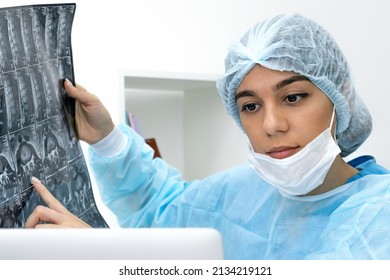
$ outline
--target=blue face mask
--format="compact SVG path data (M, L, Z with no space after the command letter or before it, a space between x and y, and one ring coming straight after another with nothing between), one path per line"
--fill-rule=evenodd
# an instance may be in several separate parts
M304 195L310 192L322 184L330 168L336 157L341 151L331 134L331 130L335 113L333 110L330 126L298 152L290 157L282 159L275 159L266 155L256 153L250 144L249 151L249 158L250 166L255 170L262 179L279 190L281 194L294 195Z

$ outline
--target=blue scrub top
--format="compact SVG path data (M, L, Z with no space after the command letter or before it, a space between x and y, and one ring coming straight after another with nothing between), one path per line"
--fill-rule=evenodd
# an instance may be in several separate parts
M184 181L178 171L159 158L153 159L153 150L145 144L144 139L125 125L118 126L128 138L127 145L120 154L110 158L100 157L90 149L90 163L104 202L114 212L121 227L211 227L219 230L223 238L225 259L390 259L390 172L376 163L372 156L359 157L349 163L360 171L345 184L327 193L313 196L283 196L274 188L263 181L249 165L243 165L212 175L201 180Z

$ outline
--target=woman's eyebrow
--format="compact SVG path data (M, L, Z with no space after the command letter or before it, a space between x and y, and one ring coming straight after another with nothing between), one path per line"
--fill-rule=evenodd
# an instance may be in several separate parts
M279 90L288 85L295 82L300 81L310 81L307 77L300 75L295 75L280 81L273 87L277 90ZM238 99L244 97L251 97L256 96L255 92L254 92L251 90L244 90L240 92L237 92L235 95L235 101L237 102Z
M252 91L250 90L242 90L244 91L237 92L235 95L235 101L237 102L238 99L244 97L252 97L257 95Z
M279 82L275 85L275 89L278 90L279 90L288 85L297 81L302 81L302 80L306 81L310 81L307 77L300 75L295 75Z

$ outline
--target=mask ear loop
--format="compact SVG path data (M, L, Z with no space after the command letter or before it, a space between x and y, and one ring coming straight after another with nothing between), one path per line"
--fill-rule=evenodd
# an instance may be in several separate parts
M335 113L335 108L333 105L333 109L330 125L330 130L332 129L333 123L335 119L336 111ZM335 129L333 134L333 138L336 143L337 144L338 144L338 140L336 134L337 129L337 125L336 123Z

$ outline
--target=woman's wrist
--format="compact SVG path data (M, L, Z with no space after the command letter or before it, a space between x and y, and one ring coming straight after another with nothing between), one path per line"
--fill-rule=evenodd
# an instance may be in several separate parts
M116 127L109 133L109 134L102 139L96 143L90 145L96 154L103 157L113 157L117 155L123 150L127 143L127 138L125 134Z

